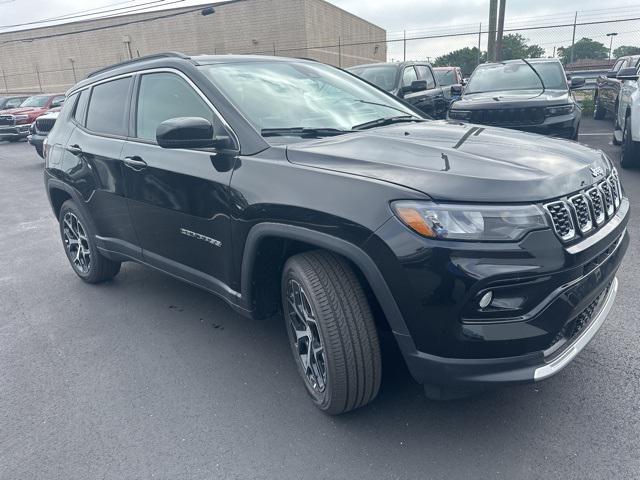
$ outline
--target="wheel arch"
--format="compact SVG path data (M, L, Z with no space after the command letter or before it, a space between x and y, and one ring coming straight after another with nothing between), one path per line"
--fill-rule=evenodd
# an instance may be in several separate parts
M374 310L379 307L389 328L396 334L409 335L405 322L390 290L382 274L372 259L358 246L346 240L321 232L293 225L265 222L253 226L246 239L241 268L241 295L246 307L253 309L260 294L257 288L262 280L267 285L273 285L275 279L273 265L266 265L266 271L272 275L270 279L260 278L263 274L261 256L271 261L275 258L281 267L289 256L310 249L324 249L342 256L351 263L365 284L365 289L369 289L376 304L371 306ZM281 270L276 267L278 292L279 292Z

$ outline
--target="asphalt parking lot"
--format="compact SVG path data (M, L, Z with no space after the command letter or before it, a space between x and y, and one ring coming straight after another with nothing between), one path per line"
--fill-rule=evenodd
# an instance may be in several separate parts
M75 276L64 255L55 220L48 205L42 182L42 161L29 144L0 142L0 377L0 479L243 479L375 479L551 478L584 479L640 478L640 321L636 303L640 281L640 211L632 209L631 244L620 274L620 294L609 318L596 338L569 367L552 379L539 384L509 388L458 401L442 403L426 400L389 344L385 344L383 387L374 404L338 418L325 416L309 402L292 361L282 319L256 322L241 318L216 297L136 264L126 264L114 281L100 286L85 285ZM580 141L602 149L618 161L618 148L610 144L610 123L583 120ZM632 207L640 196L640 171L620 171Z

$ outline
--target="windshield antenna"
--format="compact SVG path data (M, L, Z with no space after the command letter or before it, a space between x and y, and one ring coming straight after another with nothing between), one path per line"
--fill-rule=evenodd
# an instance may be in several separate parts
M542 95L546 90L546 87L542 78L538 71L532 66L530 62L523 58L521 60L525 63L533 70L535 74L538 78L540 82L542 87L542 92L538 95Z

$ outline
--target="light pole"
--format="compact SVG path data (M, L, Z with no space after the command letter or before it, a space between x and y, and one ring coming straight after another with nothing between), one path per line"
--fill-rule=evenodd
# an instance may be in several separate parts
M609 60L611 59L612 47L613 38L619 34L617 32L614 32L606 34L606 36L610 37L610 41L609 56Z

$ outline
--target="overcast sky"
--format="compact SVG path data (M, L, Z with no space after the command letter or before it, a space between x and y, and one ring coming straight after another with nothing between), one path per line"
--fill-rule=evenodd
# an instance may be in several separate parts
M486 25L488 14L488 0L330 0L334 4L366 19L386 29L390 38L401 38L405 29L408 37L477 31L480 21ZM624 0L507 0L506 15L507 28L539 25L552 23L557 24L572 23L574 11L579 11L579 21L596 21L604 19L640 17L640 2ZM24 0L0 0L0 26L18 24L95 9L99 7L130 8L134 5L147 5L139 8L147 8L153 0ZM579 29L577 37L588 36L608 44L606 33L613 31L621 33L615 40L616 44L632 43L640 46L640 32L639 21L626 23L584 26ZM437 56L456 47L477 45L477 36L462 37L408 42L408 58L421 58ZM571 27L547 30L530 30L522 33L533 42L542 45L551 56L554 48L571 42ZM155 4L167 8L203 3L203 0L157 0ZM402 43L389 43L389 58L398 59L402 54Z

